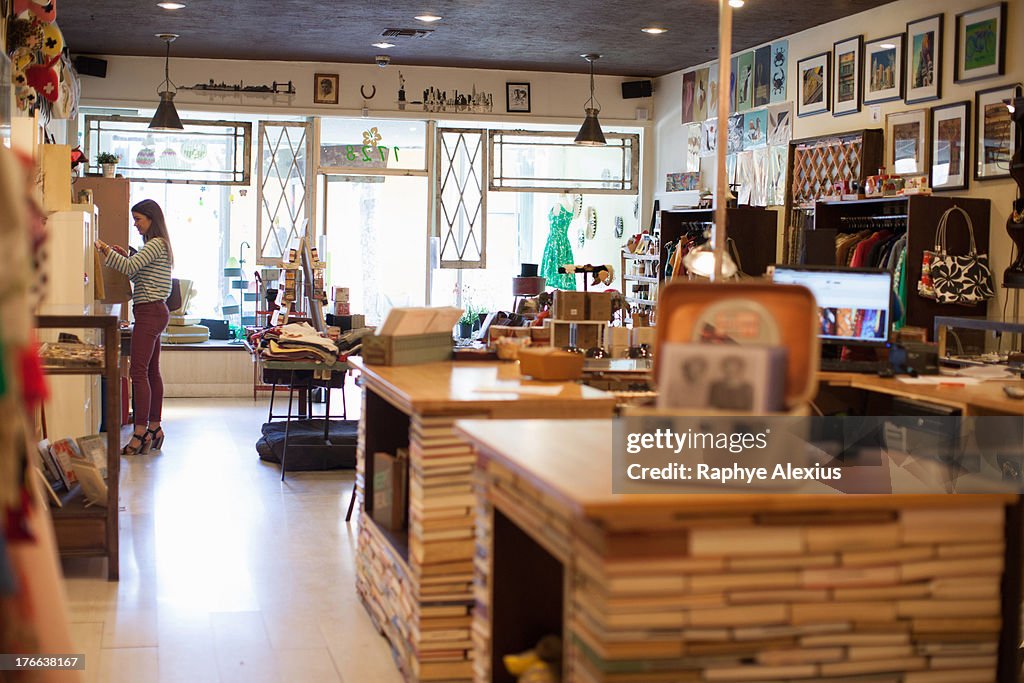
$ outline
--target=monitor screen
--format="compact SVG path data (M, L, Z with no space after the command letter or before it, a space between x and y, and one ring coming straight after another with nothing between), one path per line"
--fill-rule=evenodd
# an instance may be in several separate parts
M889 336L891 294L892 290L891 275L888 271L857 269L775 266L773 277L774 283L801 285L809 289L815 297L819 311L818 337L824 342L843 344L886 344Z

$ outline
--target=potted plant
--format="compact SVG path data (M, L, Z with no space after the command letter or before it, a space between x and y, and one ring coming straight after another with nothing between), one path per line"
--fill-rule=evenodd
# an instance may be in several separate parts
M465 310L458 322L459 332L459 338L466 339L472 337L474 323L478 322L478 315L475 309L470 302L465 305Z
M115 177L116 171L116 167L119 162L119 157L118 155L106 152L102 152L97 155L97 164L99 164L102 169L103 177L111 178Z

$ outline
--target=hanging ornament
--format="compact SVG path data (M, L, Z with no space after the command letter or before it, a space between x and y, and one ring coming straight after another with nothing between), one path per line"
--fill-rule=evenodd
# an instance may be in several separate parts
M624 233L624 220L622 216L617 216L614 220L614 237L618 239L622 238Z
M584 227L580 227L577 232L577 241L580 248L584 247L586 239L586 235Z
M206 158L208 151L206 143L195 140L188 140L182 146L182 155L187 161L194 162L201 161Z
M597 228L597 213L595 207L588 207L587 212L587 220L586 235L588 239L592 240L596 238Z
M160 155L158 164L160 168L169 169L174 169L178 167L179 163L179 158L176 152L170 148L166 148Z
M234 193L232 191L229 195L229 201L230 203L234 203L235 199L236 198Z
M583 195L581 194L574 195L574 200L573 219L579 218L581 215L583 207Z
M139 167L146 168L153 166L156 162L156 151L151 147L143 147L138 153L136 159L136 163Z

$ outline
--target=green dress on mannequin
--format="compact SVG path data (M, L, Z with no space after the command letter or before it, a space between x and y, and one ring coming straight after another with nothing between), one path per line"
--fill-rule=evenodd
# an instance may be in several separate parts
M550 230L542 256L540 275L547 279L547 286L559 289L572 291L576 290L576 276L572 274L558 273L558 268L564 265L574 263L574 258L568 236L568 230L574 216L573 212L565 207L564 203L558 203L549 211Z

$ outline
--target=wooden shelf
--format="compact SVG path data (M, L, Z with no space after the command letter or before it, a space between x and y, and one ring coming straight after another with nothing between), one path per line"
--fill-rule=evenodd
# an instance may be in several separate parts
M121 335L119 327L120 305L78 308L51 307L51 314L36 315L36 327L42 329L99 329L103 334L104 364L103 368L87 367L80 368L56 367L43 369L48 375L77 376L100 375L106 380L104 411L104 423L107 435L107 496L106 507L94 505L88 507L79 487L74 486L62 496L63 508L50 507L60 555L69 557L98 556L106 557L108 561L108 580L115 581L119 576L119 507L121 404L121 384L119 360L121 345Z
M632 254L625 252L622 253L623 258L636 260L647 261L657 261L661 258L657 255L643 254Z
M632 281L648 283L655 283L655 284L659 282L657 278L649 276L629 275L623 275L623 279L628 281Z
M624 297L627 302L653 306L657 305L657 302L645 299L634 297L627 296Z
M43 366L44 373L48 375L102 375L106 373L105 368L87 367L78 368L61 366Z

